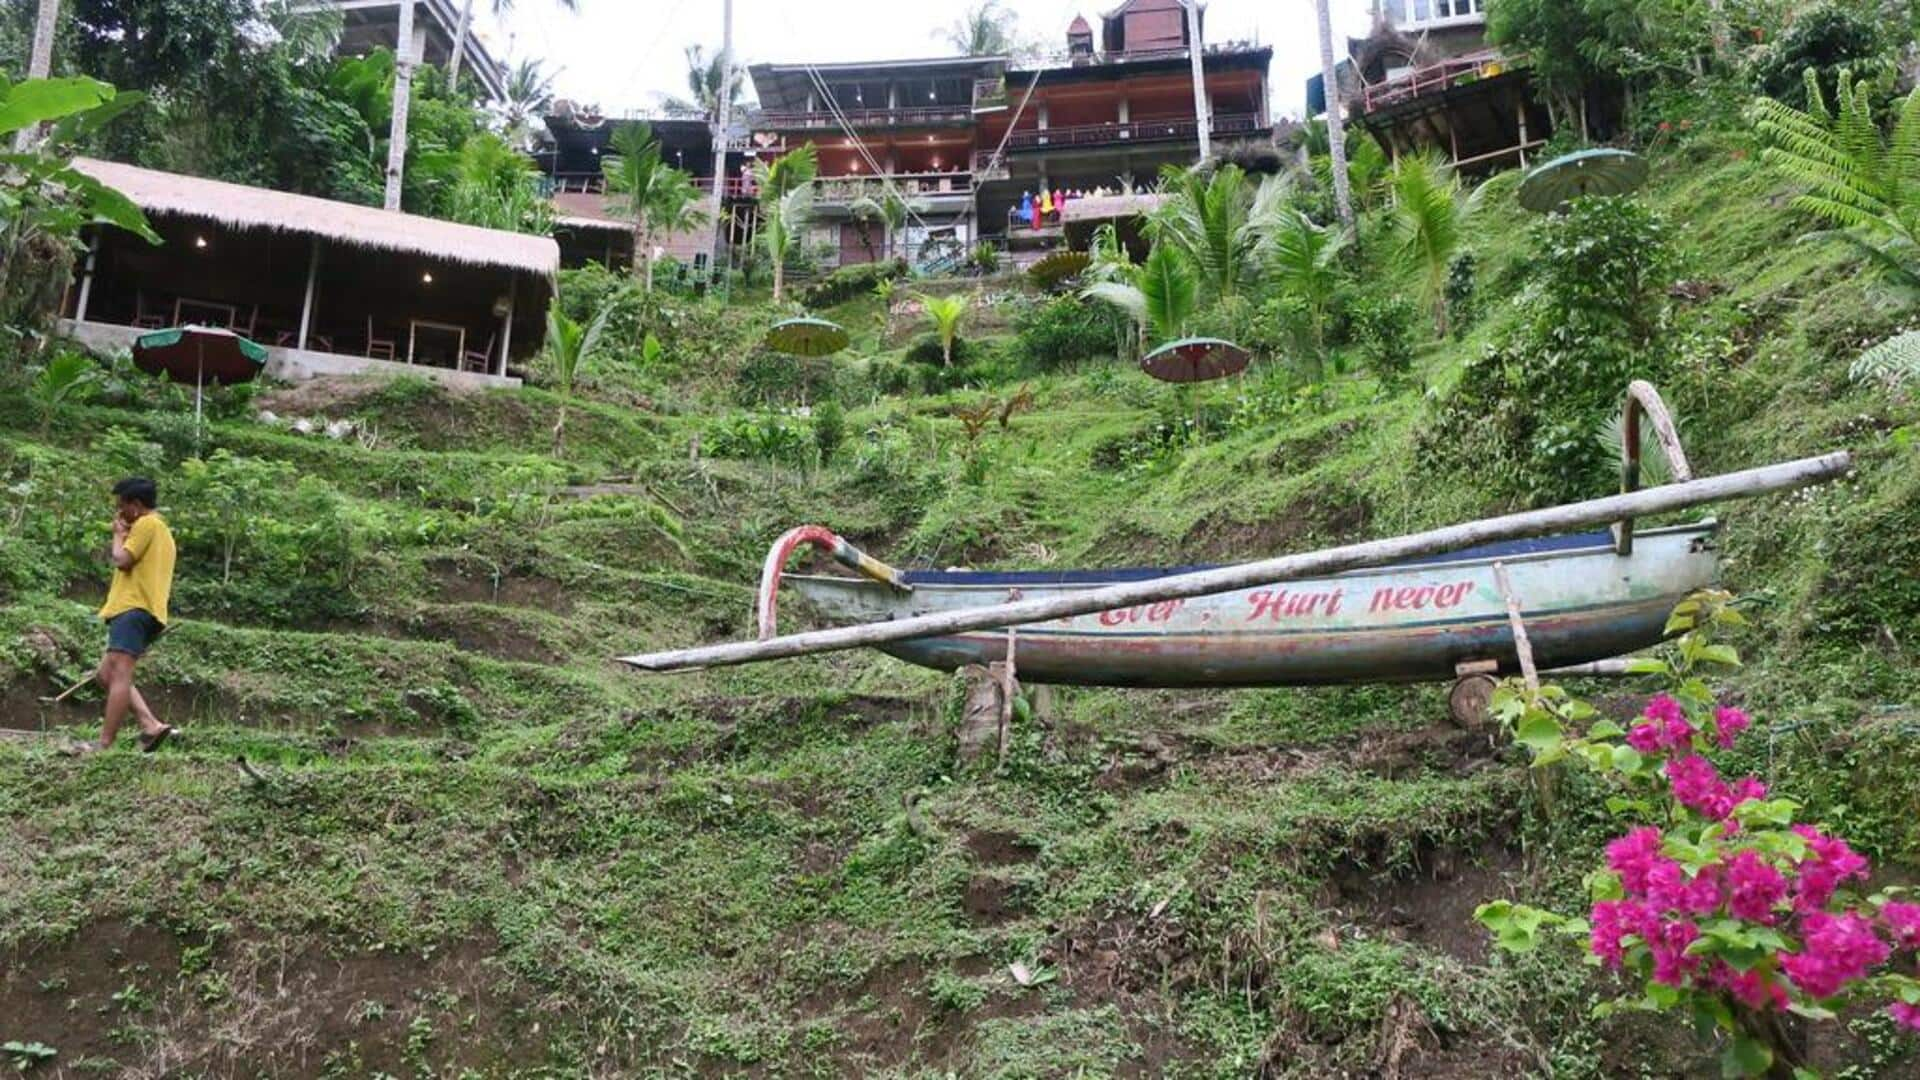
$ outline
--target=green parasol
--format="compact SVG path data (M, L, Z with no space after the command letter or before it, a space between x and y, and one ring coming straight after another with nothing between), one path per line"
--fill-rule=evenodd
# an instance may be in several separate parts
M850 339L847 331L835 323L822 319L802 317L784 320L770 328L765 338L765 344L774 350L791 355L806 357L819 357L838 352L848 346Z
M1544 213L1556 211L1572 199L1583 196L1627 194L1643 186L1648 178L1649 167L1645 158L1629 151L1607 148L1599 148L1573 152L1544 163L1529 172L1520 185L1517 196L1520 204L1528 209Z
M1213 338L1188 338L1167 343L1146 354L1141 361L1141 367L1149 375L1169 383L1194 383L1221 378L1241 372L1248 366L1250 355L1247 350L1229 341Z
M209 381L223 384L250 381L260 374L269 354L265 347L228 329L195 324L148 332L135 338L131 356L139 369L182 383L192 381L195 387L195 417L197 426L202 418L204 385Z
M1057 250L1047 254L1028 267L1027 273L1035 284L1044 288L1052 288L1084 272L1091 263L1091 255L1085 251Z

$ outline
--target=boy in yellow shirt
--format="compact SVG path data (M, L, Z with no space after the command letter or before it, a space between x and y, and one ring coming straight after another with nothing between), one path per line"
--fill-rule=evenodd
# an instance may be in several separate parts
M98 749L110 749L130 708L142 729L141 747L144 752L155 752L176 730L158 720L133 684L135 665L165 629L176 554L174 540L165 522L155 512L157 488L151 479L130 476L112 488L117 501L111 556L114 568L108 596L99 614L108 628L108 645L95 676L107 692L106 714Z

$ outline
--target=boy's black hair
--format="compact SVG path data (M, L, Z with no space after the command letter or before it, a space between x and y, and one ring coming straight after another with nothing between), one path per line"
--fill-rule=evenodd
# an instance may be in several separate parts
M114 485L112 492L118 498L138 502L150 510L156 508L158 499L156 484L151 479L135 476L123 479Z

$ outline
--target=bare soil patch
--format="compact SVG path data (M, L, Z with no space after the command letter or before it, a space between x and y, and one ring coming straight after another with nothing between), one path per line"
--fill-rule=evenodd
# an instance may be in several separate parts
M410 1075L422 1070L492 1069L537 1063L543 1056L528 1001L511 987L489 960L495 944L483 935L426 953L364 952L334 954L318 943L255 938L209 944L178 938L163 928L110 921L93 925L72 940L15 952L0 965L0 1015L6 1038L42 1042L57 1049L61 1067L87 1059L116 1074L311 1077L344 1068L342 1075Z

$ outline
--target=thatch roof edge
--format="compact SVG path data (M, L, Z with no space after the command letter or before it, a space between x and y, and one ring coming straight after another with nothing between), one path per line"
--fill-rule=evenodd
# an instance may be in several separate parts
M116 189L150 213L195 217L232 228L262 229L316 236L342 245L424 256L464 265L490 267L554 278L559 268L559 247L552 238L489 229L387 210L82 157L73 162L81 172Z

